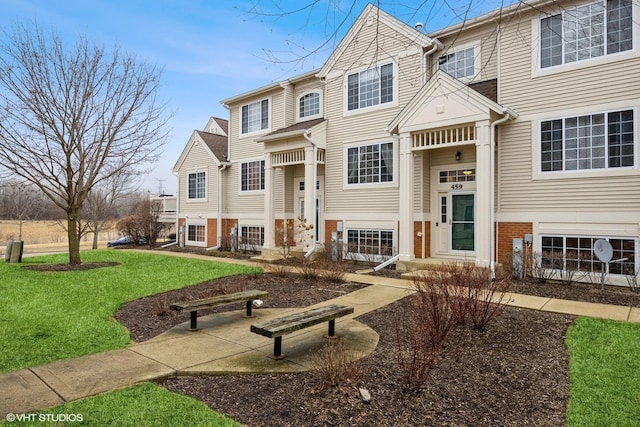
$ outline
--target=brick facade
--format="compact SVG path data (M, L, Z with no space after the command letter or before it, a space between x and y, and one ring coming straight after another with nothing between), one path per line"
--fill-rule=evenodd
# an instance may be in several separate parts
M504 264L510 262L511 258L513 243L513 238L524 238L524 234L533 234L533 224L524 222L498 222L496 228L498 236L497 248L498 252L498 258L497 256L498 263Z

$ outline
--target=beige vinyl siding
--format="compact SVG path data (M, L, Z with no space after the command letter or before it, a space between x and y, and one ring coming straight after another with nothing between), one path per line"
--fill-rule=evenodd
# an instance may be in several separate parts
M374 205L377 213L397 213L399 209L398 171L397 167L399 151L398 141L387 133L384 129L418 90L421 84L421 52L416 52L408 57L400 54L411 45L409 41L403 43L396 38L394 47L385 45L384 54L374 55L372 49L362 56L362 46L375 45L367 43L368 38L374 34L373 29L368 28L361 32L355 43L355 48L348 49L338 63L337 67L346 67L343 74L327 80L325 101L328 121L325 190L325 206L327 214L342 212L371 212ZM346 76L352 72L351 64L385 64L385 57L389 60L397 61L396 73L393 78L397 80L397 106L375 108L345 115L345 92ZM361 188L354 186L345 186L345 145L363 145L381 142L394 142L394 174L395 186L381 184L379 188L374 185ZM381 26L381 43L389 42L391 35L385 32L388 28Z
M617 174L615 169L595 172L586 177L578 177L569 173L545 174L541 180L533 172L539 170L538 160L532 156L539 148L539 120L630 108L635 107L638 114L640 94L640 58L615 61L614 57L606 58L608 62L597 64L589 60L573 64L574 68L545 75L534 75L532 63L538 48L532 37L532 24L537 32L537 21L529 19L535 16L529 13L520 21L503 28L501 53L500 102L518 112L520 116L516 122L501 126L501 140L499 146L499 211L507 213L582 211L597 212L612 211L637 211L640 207L640 188L638 184L639 174L632 171L626 175ZM636 113L636 157L638 154L638 137L640 128ZM630 80L628 76L637 76Z
M570 174L562 173L556 175L558 179L533 180L531 146L522 141L532 141L532 130L537 132L537 123L523 121L506 126L501 131L501 141L499 153L500 164L499 185L499 211L504 212L521 212L544 211L550 212L579 211L601 212L606 211L637 211L640 207L640 188L637 175L625 176L613 176L602 171L598 176L587 178L572 178Z
M180 212L179 216L198 214L208 217L217 216L217 171L216 166L208 150L199 142L192 145L179 171L178 170L180 187L178 192ZM189 201L188 196L188 174L195 172L206 172L206 200L202 201Z
M423 172L421 178L423 183L422 192L422 212L426 213L430 212L431 208L430 200L431 198L431 190L430 192L431 184L430 176L431 174L430 168L431 160L431 150L423 151L422 158L422 166Z
M455 35L440 39L445 46L444 50L436 52L430 59L432 74L438 67L438 59L441 55L453 52L465 47L470 47L474 45L480 48L480 64L476 64L480 69L480 74L471 81L476 82L498 78L498 56L497 33L495 24L480 27L470 31L455 34Z
M532 39L532 24L537 28L537 21L529 19L534 16L530 14L517 23L504 28L503 37L503 46L501 50L500 89L500 102L515 110L521 115L533 114L548 111L559 111L577 106L592 105L597 112L599 103L640 98L640 81L636 78L630 81L629 76L640 76L640 58L615 61L615 56L609 56L610 62L592 65L596 62L588 60L572 64L577 68L544 75L532 75L532 59L536 56L538 48ZM554 68L548 68L546 72L551 72ZM636 24L635 32L640 31Z

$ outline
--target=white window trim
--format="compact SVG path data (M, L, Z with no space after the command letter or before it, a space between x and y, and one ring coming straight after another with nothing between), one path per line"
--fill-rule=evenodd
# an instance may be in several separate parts
M243 243L243 239L242 228L245 227L253 227L262 228L263 234L265 234L265 228L264 224L246 223L247 224L242 223L238 225L238 237L240 238L239 247L240 248L245 250L248 249L254 249L252 248L248 248L249 245ZM256 245L255 249L259 249L263 247L263 245ZM266 239L266 234L264 237L265 241Z
M365 66L350 70L343 75L343 116L351 116L365 113L377 110L390 108L398 106L398 88L399 84L397 58L389 58L383 61L379 61L375 64L369 66ZM361 108L353 110L348 110L348 77L356 73L360 73L369 69L376 68L390 64L392 64L393 70L393 98L392 102Z
M186 172L186 178L185 182L186 192L185 190L186 195L185 199L186 203L199 203L208 201L208 184L209 186L208 180L209 176L207 168L198 168L196 169L188 169ZM204 194L204 198L189 198L189 175L198 173L204 173L205 175Z
M605 106L599 106L592 110L584 108L569 110L543 117L539 116L532 118L531 125L533 137L532 152L532 181L578 179L600 177L604 175L613 177L624 176L640 176L639 162L640 124L638 121L638 107L627 105ZM622 110L633 110L635 132L634 133L634 166L630 167L611 168L607 168L584 170L542 171L541 166L541 143L540 138L542 122L570 117L613 112Z
M238 107L238 124L239 122L238 130L239 138L246 138L271 132L272 120L273 102L272 97L266 97L254 101L248 102L243 104ZM266 100L268 101L268 115L267 128L251 132L243 133L242 130L242 108L251 104L260 103Z
M344 235L344 245L346 245L344 252L345 254L345 258L350 260L382 262L394 256L393 250L397 250L397 244L398 234L395 227L380 227L372 225L366 225L362 224L361 226L352 225L348 228L344 228L343 237ZM385 255L363 254L348 251L348 236L349 232L355 230L378 231L392 232L392 255Z
M314 119L323 117L323 95L321 90L317 89L314 89L303 92L296 98L296 119L298 122L303 121L313 120ZM319 96L319 110L318 114L302 117L300 115L300 101L303 97L316 92Z
M398 173L399 157L397 140L393 137L388 138L350 143L343 146L343 190L354 189L365 189L369 188L374 189L394 187L398 187ZM387 182L367 183L358 183L350 184L348 181L348 150L351 148L380 144L384 144L387 143L392 143L393 163L393 176L392 181Z
M242 164L263 161L265 161L265 168L266 166L266 162L264 157L257 157L255 158L244 159L237 161L238 166L237 171L238 169L238 191L239 195L248 195L263 194L266 190L266 175L265 177L265 189L257 190L242 190ZM266 169L264 173L266 174Z
M547 13L540 13L538 16L531 19L531 37L533 49L531 49L531 68L532 78L545 76L582 69L625 60L640 57L640 30L637 26L638 19L640 19L640 8L634 3L632 10L632 21L634 26L633 43L633 48L627 51L604 55L599 57L587 59L545 68L540 68L540 42L541 22L543 18L552 16L563 11L564 9L556 7ZM592 0L575 3L571 6L576 7L595 2Z
M440 70L439 60L441 56L445 55L454 54L472 47L474 48L474 72L472 76L461 78L457 80L465 83L482 80L481 75L482 68L481 66L482 62L481 53L481 44L479 40L455 46L450 49L445 51L436 59L435 64L436 70Z
M537 235L537 244L538 249L542 254L542 237L560 237L564 239L563 250L563 256L566 251L566 238L584 238L603 239L608 240L612 239L621 240L630 240L634 241L634 250L635 266L636 272L640 265L639 254L640 256L640 246L638 237L630 235L618 235L604 234L595 232L589 235L583 234L572 234L542 233L542 232ZM624 277L624 274L611 273L607 273L607 276L611 278L620 278ZM600 271L595 271L591 273L599 284L600 276ZM563 270L553 269L545 269L551 271L564 271L564 267ZM620 284L626 285L621 282Z
M185 243L190 246L207 247L207 222L204 220L187 220L185 222L184 235ZM189 240L189 226L204 226L204 241L202 242L193 240Z

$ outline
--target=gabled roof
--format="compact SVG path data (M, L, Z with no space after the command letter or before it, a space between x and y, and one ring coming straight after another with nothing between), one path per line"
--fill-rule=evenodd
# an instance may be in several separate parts
M174 166L172 171L176 172L181 168L193 146L197 143L201 143L210 156L212 161L217 165L227 161L228 149L228 136L203 131L195 130L182 152ZM208 121L207 128L213 120L225 134L228 130L228 121L220 118L213 117Z
M211 117L205 126L204 131L215 134L219 134L223 136L228 136L228 120L221 118L215 117ZM213 132L210 130L218 128L222 133L217 132Z
M369 19L376 19L380 22L388 26L398 33L413 41L418 45L424 47L430 46L434 43L432 39L417 30L369 3L351 27L345 36L334 50L318 73L318 77L325 77L329 73L346 50L356 38Z
M386 128L388 132L395 134L399 133L402 127L406 131L418 130L420 128L430 128L485 119L489 118L490 111L500 115L508 113L511 118L517 118L517 114L508 108L501 105L449 75L442 70L438 70L429 81L407 104Z
M256 140L258 142L262 142L271 141L279 139L291 137L304 134L306 130L307 131L325 121L324 117L316 119L296 123L292 125L277 130L265 135L261 137Z
M206 145L219 161L226 161L228 153L228 137L210 133L202 131L196 131L198 135Z

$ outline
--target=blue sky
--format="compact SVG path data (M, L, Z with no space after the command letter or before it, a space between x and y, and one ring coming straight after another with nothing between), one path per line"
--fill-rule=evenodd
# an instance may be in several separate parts
M228 114L221 100L290 76L321 67L324 61L366 5L366 0L350 0L257 0L235 1L201 0L0 0L0 28L6 29L18 22L37 22L46 33L53 31L72 42L79 34L87 35L88 39L109 49L117 43L122 49L163 67L163 85L160 96L167 101L174 114L170 124L171 134L162 158L145 180L141 189L156 192L160 189L175 195L176 181L171 169L195 128L202 129L211 115L226 118ZM407 23L424 22L426 31L432 31L461 21L466 13L469 18L501 6L498 0L473 0L469 8L469 0L391 0L379 2L382 9ZM303 61L296 61L293 52L313 51L337 29L337 36L325 48ZM294 10L313 2L314 6L292 15L280 16L280 10ZM274 57L280 61L295 60L288 63L273 62Z

